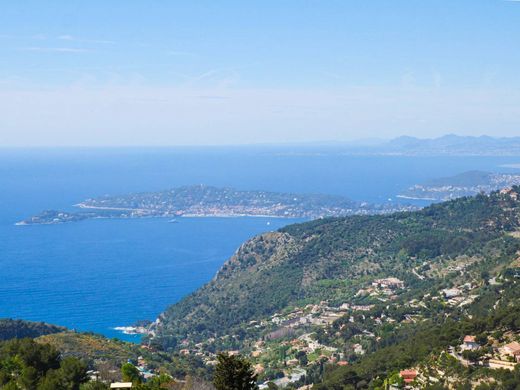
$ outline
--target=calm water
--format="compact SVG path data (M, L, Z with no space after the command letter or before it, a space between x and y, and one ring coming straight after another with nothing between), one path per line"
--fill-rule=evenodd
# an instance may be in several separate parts
M71 205L91 196L163 189L174 186L200 183L244 189L341 194L357 200L381 202L394 197L403 188L428 179L455 174L471 169L504 170L500 165L519 163L520 158L437 158L359 157L336 155L305 155L280 149L192 149L0 150L0 317L11 317L50 322L82 330L90 330L110 336L124 337L112 329L116 326L129 325L140 319L153 319L165 308L209 280L223 263L244 240L258 233L275 229L295 221L260 218L201 218L181 219L179 224L170 224L163 219L119 220L94 220L55 226L13 226L15 222L44 209L71 209Z

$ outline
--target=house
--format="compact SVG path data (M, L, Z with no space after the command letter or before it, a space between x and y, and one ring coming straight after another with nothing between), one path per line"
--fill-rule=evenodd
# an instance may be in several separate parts
M373 305L353 305L352 308L352 310L357 311L370 311L375 306Z
M353 343L352 348L355 354L362 355L366 354L361 344L354 344Z
M465 350L475 350L479 348L480 348L480 346L476 341L476 337L472 335L466 335L463 340L462 349Z
M399 376L404 380L405 384L409 384L415 380L417 376L417 372L414 370L401 370Z
M504 188L506 189L502 189L500 192L501 195L508 195L514 200L518 200L518 198L519 194L515 192L512 188Z
M450 288L452 289L446 289L442 290L442 291L444 295L447 299L458 297L461 295L461 291L459 289L455 288Z
M128 389L132 388L132 382L116 382L110 384L110 389Z
M514 357L518 363L519 361L520 363L520 343L516 342L512 342L511 343L504 345L501 349L500 347L500 352L503 356L507 356Z
M387 288L393 289L396 288L404 288L404 282L394 277L389 277L387 278L379 279L375 280L372 284L374 287Z

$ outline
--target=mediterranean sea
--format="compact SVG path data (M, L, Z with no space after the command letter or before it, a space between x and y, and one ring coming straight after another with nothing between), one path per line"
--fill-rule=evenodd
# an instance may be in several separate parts
M503 168L519 163L519 157L443 157L351 156L325 150L317 153L282 147L247 147L243 148L71 149L0 149L0 316L47 322L129 340L138 339L113 330L119 326L127 326L143 319L152 320L167 307L210 280L225 260L231 256L241 243L254 235L300 221L271 218L182 218L174 225L161 218L123 220L93 220L57 225L14 226L16 222L46 209L73 209L73 205L89 197L111 194L160 190L182 185L201 184L233 187L246 190L265 190L289 192L338 194L362 201L386 202L410 185L475 169L493 171L519 172L512 168Z

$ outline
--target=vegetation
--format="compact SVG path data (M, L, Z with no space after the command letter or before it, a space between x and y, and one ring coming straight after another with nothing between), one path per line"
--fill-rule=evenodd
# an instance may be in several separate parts
M389 377L400 370L415 366L426 361L432 356L440 356L449 346L458 345L465 334L476 334L493 333L498 330L502 333L507 331L514 332L520 332L520 293L516 284L507 286L509 291L514 291L515 296L502 302L501 307L484 317L476 318L436 318L436 321L428 321L415 326L408 326L381 341L379 348L354 364L347 367L330 366L324 373L323 382L313 387L318 390L352 388L371 388L382 386L383 378ZM520 388L520 366L513 372L501 370L493 371L478 367L466 368L452 362L451 366L461 371L465 377L476 376L484 370L486 378L493 378L497 382L493 388L500 389L515 389ZM471 359L475 359L485 351L466 351L465 356Z
M103 389L105 385L99 382L85 382L82 374L87 366L99 370L102 381L121 379L132 382L138 390L168 388L180 390L203 389L218 389L256 389L259 381L274 390L279 385L291 389L314 383L314 389L371 389L402 388L405 382L399 371L412 368L422 372L420 388L433 389L515 389L520 388L520 370L492 370L484 364L498 354L498 346L520 338L520 214L519 187L511 192L494 193L437 204L420 211L380 216L361 216L323 219L287 227L276 232L264 234L246 242L207 285L167 310L153 326L156 336L136 345L92 335L66 331L37 337L37 342L44 350L61 351L57 362L36 371L12 363L9 356L0 365L6 385L21 387L28 380L36 389L59 388ZM459 347L465 335L472 335L481 348L464 349ZM244 355L217 352L236 349ZM117 379L105 374L117 372Z
M433 205L421 211L386 215L323 219L289 226L278 231L258 236L242 245L238 252L224 265L212 281L163 313L156 328L157 336L151 341L153 345L174 350L180 341L187 338L196 342L227 334L235 334L221 348L233 348L242 345L243 340L257 336L254 330L243 326L250 321L261 319L292 306L329 300L334 303L364 301L355 295L363 284L378 277L394 276L403 279L410 288L408 296L449 287L454 282L444 268L463 257L471 259L481 271L488 272L512 259L519 247L518 240L507 234L520 227L520 201L508 195L494 193ZM425 272L428 277L418 278L413 271Z
M65 331L66 328L44 323L10 319L0 319L0 340L7 340L15 338L33 338L44 335L57 333Z
M0 385L3 389L52 390L79 390L81 384L88 381L86 364L78 359L71 357L61 358L59 352L51 346L39 344L30 339L16 339L0 343Z
M253 390L258 389L256 382L257 379L249 362L240 356L232 356L225 354L219 354L217 358L218 362L215 371L213 382L216 390Z

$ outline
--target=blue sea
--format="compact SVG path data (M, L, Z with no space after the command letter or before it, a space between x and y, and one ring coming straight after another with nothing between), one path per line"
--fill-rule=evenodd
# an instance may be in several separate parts
M396 157L350 156L334 150L311 151L305 148L263 147L238 148L74 149L0 149L0 316L50 322L83 331L90 331L129 340L138 340L113 329L119 326L127 326L144 319L152 320L167 307L207 282L243 241L257 234L300 221L264 218L182 218L176 225L159 218L124 220L91 220L60 225L14 226L16 222L46 209L73 209L73 205L86 198L109 194L160 190L182 185L204 184L250 190L339 194L353 199L379 203L393 199L402 190L413 184L474 169L498 171L515 171L501 166L520 163L519 157Z

